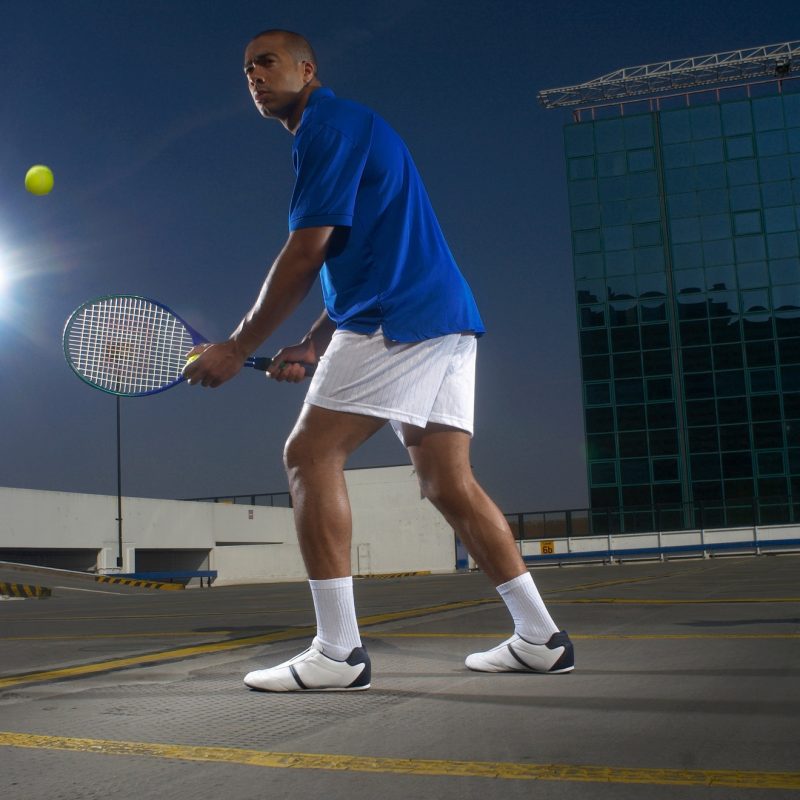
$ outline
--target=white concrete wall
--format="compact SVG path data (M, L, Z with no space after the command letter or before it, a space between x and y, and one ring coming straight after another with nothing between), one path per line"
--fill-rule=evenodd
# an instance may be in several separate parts
M135 549L209 550L209 568L219 570L218 583L239 583L303 579L305 572L296 539L292 511L284 508L129 498L123 498L123 572L135 571ZM430 503L420 497L418 485L411 466L346 471L346 477L353 515L353 574L369 574L418 571L446 572L454 569L454 534ZM0 488L0 548L97 549L99 571L116 571L118 544L117 497L18 489Z
M354 574L374 574L428 570L435 572L453 571L455 566L455 545L453 531L429 502L421 497L418 481L411 466L353 470L345 472L353 517L352 569Z

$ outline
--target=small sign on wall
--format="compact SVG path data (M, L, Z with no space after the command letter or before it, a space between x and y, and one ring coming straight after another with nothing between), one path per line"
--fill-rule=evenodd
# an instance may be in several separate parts
M540 553L544 555L545 554L553 554L555 551L554 541L550 540L541 540L540 543Z

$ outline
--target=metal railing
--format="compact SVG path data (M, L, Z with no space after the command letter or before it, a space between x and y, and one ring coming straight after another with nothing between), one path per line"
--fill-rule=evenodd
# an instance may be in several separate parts
M550 539L622 533L656 532L767 525L791 524L800 522L800 498L780 496L737 500L678 503L660 505L617 508L587 508L505 514L515 539Z
M189 498L181 498L187 501L259 506L289 508L293 508L290 492L279 492L277 493L259 493L203 497Z

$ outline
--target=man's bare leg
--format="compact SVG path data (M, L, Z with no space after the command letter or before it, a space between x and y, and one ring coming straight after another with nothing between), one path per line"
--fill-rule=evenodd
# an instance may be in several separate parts
M369 689L371 677L370 659L361 644L354 604L350 554L352 534L351 512L343 471L348 456L385 424L385 420L329 410L306 404L287 443L284 456L293 502L298 539L309 577L317 621L317 635L308 649L295 658L271 668L249 672L243 680L251 688L267 691L337 690L344 691Z
M493 582L514 619L515 635L492 651L473 654L465 661L469 668L484 671L509 671L564 672L573 669L572 645L565 633L560 633L549 613L519 553L505 517L473 477L469 458L470 436L464 431L433 423L424 429L408 425L403 426L404 439L418 475L423 494L435 505L459 536L479 566Z
M507 520L474 478L469 459L470 436L464 431L432 423L425 429L409 425L403 425L404 439L419 479L422 492L435 506L455 530L478 565L497 586L528 572L513 539Z
M344 476L344 468L347 458L386 423L383 419L336 411L306 404L287 442L284 457L293 502L295 523L301 551L310 580L322 580L348 576L351 572L352 517Z

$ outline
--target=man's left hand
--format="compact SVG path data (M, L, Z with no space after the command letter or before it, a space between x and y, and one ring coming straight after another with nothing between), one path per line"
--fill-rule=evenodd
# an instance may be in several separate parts
M193 348L187 355L187 359L197 355L196 359L185 365L183 373L190 385L200 384L205 387L216 388L233 377L242 369L246 356L242 354L235 341L229 340L224 342L215 344L200 344Z

